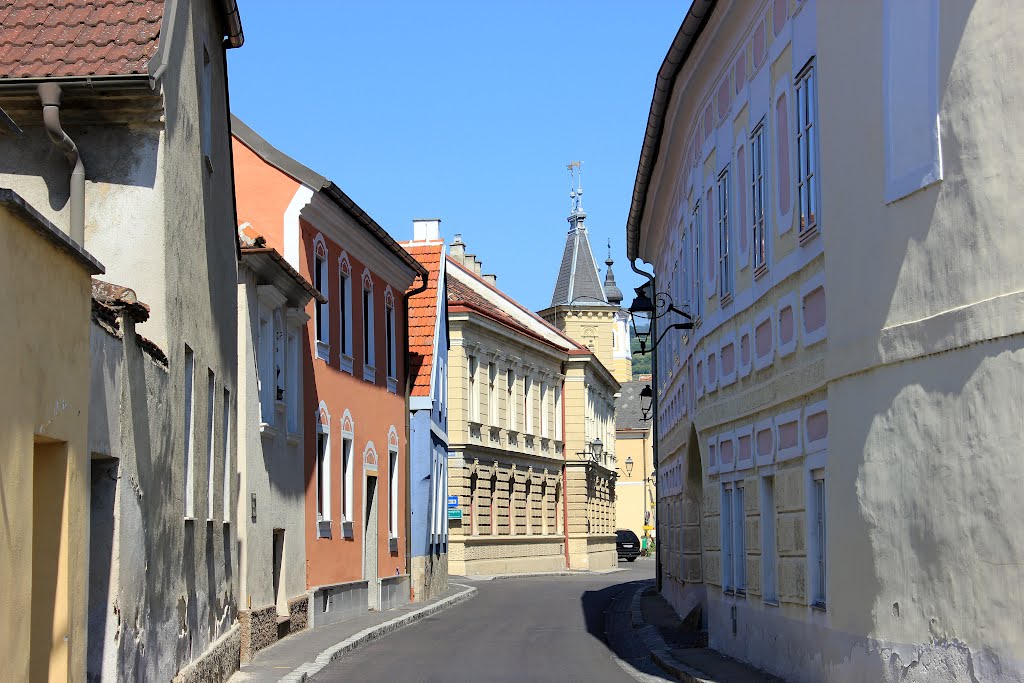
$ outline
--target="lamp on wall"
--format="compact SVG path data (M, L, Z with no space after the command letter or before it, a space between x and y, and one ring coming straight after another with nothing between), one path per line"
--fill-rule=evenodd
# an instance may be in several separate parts
M634 289L637 294L629 308L634 331L640 346L639 354L643 355L653 351L668 331L675 329L693 329L693 324L691 315L683 310L675 307L669 294L662 292L651 294L652 290L650 283ZM647 348L651 340L653 321L662 317L671 311L681 316L688 322L670 324L651 346Z
M640 392L640 399L641 417L642 421L646 421L650 420L650 417L653 400L653 393L651 385L647 384Z
M625 470L626 477L630 476L633 468L634 462L631 457L627 457L627 458L624 464Z
M602 457L604 445L599 437L587 444L588 450L576 453L581 460L585 460L593 462L597 462Z

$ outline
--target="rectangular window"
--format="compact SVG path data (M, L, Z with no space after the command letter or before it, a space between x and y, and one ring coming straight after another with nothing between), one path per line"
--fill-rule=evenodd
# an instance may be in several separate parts
M729 222L730 216L729 173L728 168L719 175L717 186L719 251L719 295L723 300L731 296L732 291L731 286L732 280L730 256L730 227Z
M286 379L287 425L288 433L299 433L300 400L299 379L299 361L298 332L293 328L289 328L286 343L286 360L287 364Z
M395 340L395 321L394 308L391 306L386 306L385 311L386 335L387 369L387 376L393 379L397 377L397 362Z
M316 340L323 344L328 344L328 304L317 302L315 308L315 322ZM327 286L328 281L326 255L322 257L318 255L315 257L314 280L314 287L326 298L328 297Z
M363 306L363 341L364 365L375 369L374 317L373 302L373 294L372 290L364 289L362 302Z
M722 588L726 591L732 591L734 587L732 569L733 571L733 553L732 514L733 516L732 487L723 487L721 505L722 564Z
M555 398L554 402L555 418L555 440L562 440L562 413L561 384L555 384Z
M768 476L761 479L761 510L762 562L762 591L763 599L767 602L777 602L776 555L775 525L774 477Z
M398 475L398 455L397 451L389 451L389 538L398 538L398 518L399 498Z
M506 389L507 395L506 399L507 413L507 426L510 431L516 429L516 416L514 390L515 386L515 370L509 369L506 374Z
M468 360L468 382L469 420L479 423L480 397L479 399L477 380L477 359L471 355Z
M494 363L490 363L488 367L488 410L489 424L495 427L498 423L498 397L496 389L497 368Z
M270 425L274 424L274 412L273 329L271 313L260 305L257 351L257 373L261 413L261 423Z
M530 377L524 377L524 403L523 408L524 414L525 432L529 434L533 433L532 389L532 381Z
M230 451L230 417L231 409L230 392L226 387L223 392L222 427L223 490L222 495L222 514L224 523L230 521L231 484L232 478Z
M817 227L816 131L815 126L816 114L814 76L814 69L811 65L798 78L796 84L796 103L798 174L798 209L800 213L799 229L802 233Z
M347 356L351 356L352 352L351 331L351 278L342 271L340 278L340 309L339 313L341 353Z
M351 438L343 437L342 442L342 469L341 492L341 505L342 517L344 521L353 521L353 452L353 442Z
M813 538L812 567L812 604L817 607L824 608L826 604L826 550L827 546L825 482L823 473L819 472L815 474L812 480L811 513L811 518Z
M184 466L184 518L189 519L194 518L194 482L193 459L193 420L194 398L193 393L195 360L193 350L186 345L185 349L184 392L185 403L184 408L184 450L183 454Z
M761 268L767 264L767 235L765 218L766 214L766 200L764 171L765 147L765 130L764 125L759 125L751 137L751 183L753 256L755 271Z
M703 277L701 263L702 252L701 249L701 233L704 220L702 206L699 200L695 204L694 214L693 231L692 231L694 243L693 248L693 264L692 273L693 289L695 297L695 317L700 318L703 311Z
M318 522L330 520L330 470L329 447L329 434L321 431L317 435L317 470L316 474L317 496L316 502L317 518Z
M214 517L215 465L216 454L215 439L215 405L216 401L215 388L215 376L213 370L208 370L208 438L207 442L208 452L207 492L208 496L207 507L207 520L212 521Z
M541 435L546 438L548 435L548 421L547 398L547 385L543 381L540 385L540 399L541 421Z
M734 552L734 580L736 593L745 593L746 587L746 555L745 532L745 506L744 488L742 484L736 483L733 496L735 507L733 518Z

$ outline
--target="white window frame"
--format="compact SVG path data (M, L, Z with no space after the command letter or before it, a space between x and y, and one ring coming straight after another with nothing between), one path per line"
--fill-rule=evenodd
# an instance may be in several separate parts
M721 492L720 511L721 538L722 590L731 593L734 589L733 574L733 548L732 517L734 509L732 499L732 487L731 483L722 484Z
M763 119L755 128L750 138L751 188L751 209L753 258L755 277L761 273L767 268L769 255L769 234L767 230L766 211L768 196L766 192L765 176L766 124Z
M477 376L479 363L477 357L471 354L467 358L468 392L469 409L468 413L470 421L480 423L480 405L479 386Z
M342 459L341 486L341 506L342 522L353 522L354 478L354 436L352 432L342 431L342 448L341 455Z
M718 176L717 185L717 222L719 247L718 251L719 273L719 294L723 304L727 303L732 296L732 285L730 239L730 209L729 168L727 165Z
M693 215L693 257L694 261L693 272L693 287L695 298L695 317L699 320L703 313L704 309L702 256L701 243L701 236L704 226L703 208L700 199L696 199Z
M498 426L498 402L497 381L498 371L496 363L490 362L488 365L488 421L491 426Z
M516 374L513 368L509 368L506 372L506 393L507 423L509 431L515 431L517 426L516 423L516 399L515 394Z
M314 308L314 334L316 338L316 357L329 363L329 341L330 337L329 312L329 279L328 250L324 238L318 234L314 240L314 286L325 299L324 303L316 302ZM322 255L318 252L322 251Z
M207 520L212 522L214 518L215 504L215 474L216 452L215 423L216 409L216 380L214 370L208 369L208 384L207 457Z
M811 606L825 611L827 603L827 490L824 469L810 471L808 494L808 527L810 539L808 556L809 570L808 574L810 599Z
M188 521L194 518L194 412L195 403L194 390L195 357L192 349L186 344L185 349L184 376L184 396L185 400L184 413L185 418L184 435L184 517Z
M773 473L762 477L760 481L760 499L761 509L760 513L762 589L763 602L778 605L777 568L776 526L775 493L775 478Z
M387 368L387 377L393 380L397 378L397 364L395 318L395 312L394 301L389 306L386 302L385 309L386 340Z
M524 431L528 434L533 434L533 429L532 390L532 378L527 375L524 379Z
M545 438L549 437L549 423L547 405L547 383L542 381L540 384L540 399L541 421L541 436Z
M353 327L352 312L352 282L351 267L344 251L339 261L339 292L340 300L339 305L340 367L351 375L353 368L352 327Z
M390 445L388 451L389 457L388 484L389 490L388 502L389 508L389 539L396 539L399 537L398 530L399 491L398 480L398 448Z
M317 538L331 538L331 493L330 416L322 402L319 410L317 411L316 432L316 466L317 470L316 493ZM320 418L321 410L327 417L327 424L323 423ZM323 449L320 448L320 437L323 437Z
M555 422L555 440L562 441L562 413L562 387L561 382L555 382L555 389L554 404L555 414L554 418Z
M222 516L224 523L231 522L230 512L232 474L231 467L230 439L231 411L231 392L226 386L223 390L222 415L222 451L223 469Z
M734 541L733 545L734 563L733 577L734 581L734 590L737 595L745 595L747 586L746 577L746 557L747 551L745 533L745 488L743 480L733 481L733 500L735 508L733 519L733 535Z
M374 289L371 275L367 269L361 279L362 289L363 327L363 377L365 381L375 382L376 372L375 321L375 315Z
M257 361L256 365L261 414L261 424L273 426L274 422L274 401L273 388L275 383L272 370L274 361L273 344L273 312L261 304L258 308L258 320Z
M813 60L800 72L795 81L795 108L797 167L797 204L799 232L801 236L809 235L817 231L819 224L818 218L819 194L817 147L817 118L815 68Z
M285 344L286 348L285 352L287 369L286 376L286 389L285 393L287 410L286 415L286 427L289 434L296 434L300 432L301 421L300 362L299 342L300 336L298 328L294 323L296 310L292 309L287 314L287 328Z

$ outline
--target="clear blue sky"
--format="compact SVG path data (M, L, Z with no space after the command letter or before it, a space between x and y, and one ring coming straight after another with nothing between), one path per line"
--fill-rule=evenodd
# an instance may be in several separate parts
M549 305L568 225L569 180L565 165L572 160L583 160L584 208L596 258L604 261L606 239L611 238L617 279L629 302L639 280L625 260L624 229L656 73L687 9L688 1L531 0L434 2L240 0L245 46L228 52L232 110L275 146L336 183L398 240L410 239L414 217L440 217L443 236L449 241L458 232L503 289L534 311Z

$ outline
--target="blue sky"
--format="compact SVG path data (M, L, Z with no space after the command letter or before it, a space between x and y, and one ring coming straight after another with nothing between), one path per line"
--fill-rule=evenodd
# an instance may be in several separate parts
M534 310L548 306L564 243L570 204L567 162L583 160L584 208L596 258L604 261L606 240L611 237L616 276L629 301L632 287L641 283L625 260L624 229L656 73L690 3L681 1L537 0L434 2L240 0L245 46L228 52L232 110L275 146L334 181L398 240L411 239L413 217L440 217L443 236L449 241L458 232L504 290Z

